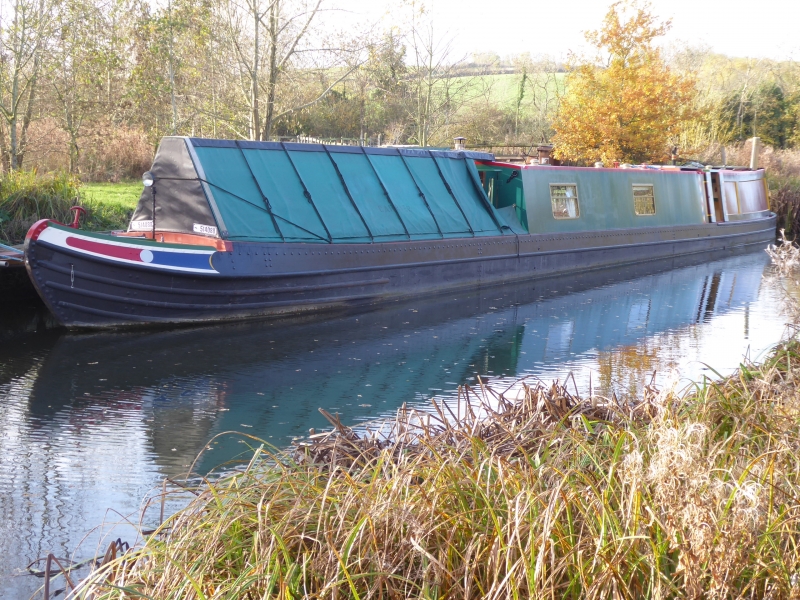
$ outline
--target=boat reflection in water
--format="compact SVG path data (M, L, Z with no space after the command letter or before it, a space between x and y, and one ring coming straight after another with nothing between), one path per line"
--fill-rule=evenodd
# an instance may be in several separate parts
M682 342L668 333L747 306L758 298L766 257L760 253L682 267L686 262L649 263L623 271L586 273L560 281L548 281L441 296L365 313L288 324L261 322L159 332L105 333L61 337L42 367L31 392L29 410L42 416L69 411L75 428L87 427L80 406L94 406L100 396L108 412L120 407L140 411L156 462L170 474L181 473L214 434L235 429L281 445L312 427L325 427L317 408L342 413L346 422L388 414L405 402L426 402L434 395L445 395L477 374L499 377L535 374L547 379L588 360L585 366L595 370L595 389L610 394L612 373L620 374L641 384L652 370L667 371L676 362L675 352L642 341L658 337L662 345ZM237 438L220 439L203 458L199 469L206 470L237 455L243 449ZM579 382L588 383L589 369L577 374Z
M12 572L47 552L68 556L93 526L120 519L108 509L136 517L142 497L165 476L181 475L206 446L196 468L201 474L249 451L240 436L228 435L208 443L218 433L236 429L282 447L311 427L325 428L318 407L340 413L345 424L392 414L403 402L428 404L432 396L451 398L458 386L477 375L512 378L530 373L546 381L574 370L578 387L587 387L590 372L594 387L607 394L615 384L630 392L647 380L654 369L666 376L673 365L692 378L703 374L699 358L722 370L734 368L748 348L757 353L778 340L784 327L777 293L761 283L768 259L762 251L716 259L708 256L647 263L629 268L437 296L354 314L331 314L324 319L236 323L187 329L73 335L50 329L32 317L25 328L44 332L15 334L14 347L29 349L24 359L6 361L0 348L0 363L11 366L0 374L0 516L3 523L0 552L14 558L0 567L2 586L35 586L18 578L5 585ZM101 534L89 534L77 558L91 554ZM133 535L116 529L113 537Z

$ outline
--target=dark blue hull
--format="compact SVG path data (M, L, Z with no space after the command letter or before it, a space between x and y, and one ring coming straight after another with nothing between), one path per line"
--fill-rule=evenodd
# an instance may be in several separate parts
M139 255L110 258L86 251L80 246L33 234L26 242L26 265L37 290L62 325L73 327L114 327L147 324L215 321L299 313L435 293L449 289L490 285L678 256L772 243L774 239L775 215L757 220L675 227L660 227L567 234L542 234L366 244L328 244L233 242L224 250L207 249L207 257L193 257L194 262L183 270L140 260ZM151 261L161 246L151 243L143 252ZM116 244L121 238L93 236L100 243ZM72 240L83 232L67 234Z

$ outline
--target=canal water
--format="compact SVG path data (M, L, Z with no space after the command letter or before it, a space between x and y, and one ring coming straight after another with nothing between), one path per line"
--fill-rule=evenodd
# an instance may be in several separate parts
M783 293L763 277L769 270L768 256L760 250L744 254L654 262L632 267L430 297L366 310L291 321L269 321L162 330L70 334L56 327L43 308L3 309L0 333L0 598L28 598L42 582L23 569L30 562L49 553L78 560L91 557L115 538L134 542L134 529L125 522L138 523L143 498L160 486L164 477L180 478L199 455L194 470L203 474L229 461L246 458L254 441L228 432L239 432L286 447L294 437L328 426L317 410L322 407L351 424L390 415L404 403L430 406L430 398L451 399L457 387L479 375L511 382L524 375L548 381L573 374L579 388L605 394L633 394L652 378L666 386L679 374L678 385L734 370L746 356L756 361L784 334ZM158 517L152 509L145 520Z

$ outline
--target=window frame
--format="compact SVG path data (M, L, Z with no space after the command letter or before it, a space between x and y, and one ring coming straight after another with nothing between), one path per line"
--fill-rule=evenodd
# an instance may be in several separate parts
M576 183L566 182L564 183L550 183L549 186L551 205L551 213L554 219L559 220L573 220L581 218L580 199L578 184ZM569 216L556 216L553 203L554 199L553 194L553 188L556 187L571 187L570 186L575 188L576 216L573 217Z
M650 183L631 183L631 187L634 215L637 217L646 217L655 216L657 212L655 189L654 184ZM636 206L636 196L633 189L637 187L649 187L652 192L652 199L653 213L638 213Z

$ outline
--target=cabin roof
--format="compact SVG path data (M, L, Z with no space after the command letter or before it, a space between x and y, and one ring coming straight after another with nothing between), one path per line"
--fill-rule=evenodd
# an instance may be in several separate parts
M678 174L690 174L703 173L705 169L674 166L670 165L631 165L624 167L604 167L530 164L530 165L492 160L476 159L478 166L483 166L527 170L540 170L563 171L567 170L601 172L612 172L616 173L627 171L651 172ZM741 178L742 174L764 171L762 167L754 169L743 167L711 167L711 171L723 171L730 178Z

